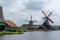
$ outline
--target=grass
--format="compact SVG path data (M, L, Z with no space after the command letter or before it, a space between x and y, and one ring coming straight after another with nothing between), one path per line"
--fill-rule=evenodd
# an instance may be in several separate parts
M0 32L0 35L9 34L23 34L23 32L7 32L3 31L5 32Z

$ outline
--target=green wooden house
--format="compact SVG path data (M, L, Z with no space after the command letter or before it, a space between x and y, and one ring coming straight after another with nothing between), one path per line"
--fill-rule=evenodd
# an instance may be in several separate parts
M4 22L0 22L0 31L6 30L5 29L5 23Z

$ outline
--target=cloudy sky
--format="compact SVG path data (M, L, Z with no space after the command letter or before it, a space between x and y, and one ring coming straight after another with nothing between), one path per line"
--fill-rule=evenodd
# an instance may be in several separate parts
M51 25L60 25L60 7L59 3L60 5L60 0L0 0L0 6L4 7L3 8L3 12L5 20L10 20L14 22L19 26L26 23L29 23L24 20L30 20L30 16L32 15L33 16L33 20L39 21L34 24L42 24L43 22L42 18L45 16L40 12L43 10L45 11L48 16L49 12L53 11L52 12L52 15L50 17L54 22L55 23Z

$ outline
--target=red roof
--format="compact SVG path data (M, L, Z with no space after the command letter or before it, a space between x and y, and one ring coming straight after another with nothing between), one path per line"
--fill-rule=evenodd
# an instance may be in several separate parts
M5 20L3 21L11 27L17 27L17 25L13 22L9 20Z

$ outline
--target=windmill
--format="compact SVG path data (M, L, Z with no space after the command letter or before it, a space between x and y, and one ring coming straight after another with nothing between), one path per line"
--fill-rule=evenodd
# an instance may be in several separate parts
M50 26L49 20L53 25L54 22L48 17L51 16L52 12L49 13L49 15L45 15L47 14L43 11L41 12L46 16L42 19L44 20L43 24L42 24L45 29L52 29L51 24Z
M30 28L34 27L33 26L33 22L38 22L37 21L33 21L32 18L32 17L31 15L30 21L28 20L25 21L29 22L29 29Z

